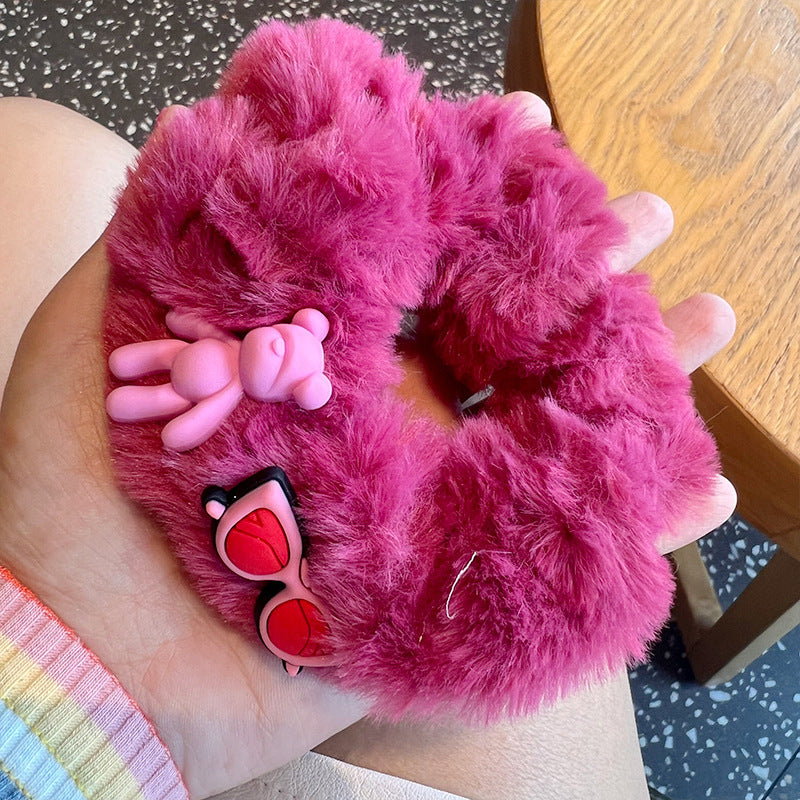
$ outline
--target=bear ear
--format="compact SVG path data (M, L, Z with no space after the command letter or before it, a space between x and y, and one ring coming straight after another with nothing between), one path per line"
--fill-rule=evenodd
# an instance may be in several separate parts
M220 487L216 486L209 486L202 493L201 501L205 511L211 518L218 520L222 517L229 504L228 496L226 491Z
M304 308L293 314L292 323L308 330L318 341L322 342L327 336L330 329L330 324L327 317L323 313L316 309L312 308Z

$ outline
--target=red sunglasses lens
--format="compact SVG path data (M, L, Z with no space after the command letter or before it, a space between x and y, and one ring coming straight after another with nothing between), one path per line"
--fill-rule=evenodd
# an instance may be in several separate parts
M325 648L325 640L329 632L328 626L319 610L315 605L304 599L294 599L279 604L270 612L267 624L267 633L270 640L277 648L290 655L307 657L327 655L329 651Z
M285 533L274 513L264 508L258 508L240 521L230 530L225 541L225 551L231 562L242 571L254 575L266 575L275 573L285 567L289 559L289 544Z

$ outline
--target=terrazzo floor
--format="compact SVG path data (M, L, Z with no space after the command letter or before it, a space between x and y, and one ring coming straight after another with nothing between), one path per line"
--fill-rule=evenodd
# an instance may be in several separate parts
M649 785L672 800L798 800L800 796L800 684L797 673L800 662L800 628L795 629L732 681L710 689L695 683L676 627L669 624L654 649L650 663L629 673L642 749ZM774 552L774 545L736 516L723 527L701 541L701 550L723 607L727 608Z
M208 2L197 0L78 0L0 0L0 94L33 95L67 105L103 124L138 146L144 142L160 109L171 103L187 104L211 93L217 76L243 37L263 19L276 18L290 22L325 15L354 23L381 35L392 49L401 49L428 73L428 88L457 92L501 91L505 46L514 0L438 0L434 2L383 0L362 3L345 0L239 0Z
M428 87L449 93L501 91L503 54L514 0L467 0L350 2L346 0L267 2L240 0L230 2L107 0L29 0L0 0L0 95L36 96L66 105L112 129L138 147L143 143L160 109L168 103L189 103L211 92L217 74L243 36L262 19L274 16L291 22L324 14L355 23L381 34L392 48L401 48L428 72ZM631 677L643 752L650 785L671 800L800 800L800 690L797 667L800 662L800 630L791 634L731 683L710 691L693 683L678 633L670 626L654 651L652 664L633 671ZM740 520L733 520L702 544L725 606L769 556L770 551L759 534Z

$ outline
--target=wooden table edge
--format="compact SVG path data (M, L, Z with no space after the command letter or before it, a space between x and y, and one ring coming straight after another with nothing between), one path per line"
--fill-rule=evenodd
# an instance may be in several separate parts
M739 495L738 509L742 515L796 558L800 559L800 460L758 424L730 394L708 368L701 368L693 376L696 405L717 440L722 455L723 471L735 486ZM511 22L505 64L504 84L507 91L530 90L543 98L551 108L554 126L564 133L557 102L553 94L544 58L540 20L541 0L518 0ZM749 456L745 461L737 452Z

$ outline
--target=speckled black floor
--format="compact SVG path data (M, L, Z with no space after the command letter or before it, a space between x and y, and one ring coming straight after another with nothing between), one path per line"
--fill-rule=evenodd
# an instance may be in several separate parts
M382 35L390 47L402 49L429 73L428 88L471 93L501 90L504 47L514 0L374 0L356 3L349 0L268 1L134 0L0 0L0 94L36 96L66 105L107 126L137 146L143 143L161 107L171 103L188 103L211 92L218 72L244 35L262 19L274 16L291 22L324 14L359 24ZM800 634L797 630L729 685L709 691L693 683L676 632L670 628L654 651L654 663L631 674L645 762L651 786L674 800L765 800L798 800L800 796L800 761L796 758L800 736L800 688L798 684ZM725 600L730 600L769 554L759 535L738 521L725 526L703 545Z
M800 663L800 628L793 631L731 682L710 689L694 683L677 628L670 624L656 646L650 663L630 673L640 739L649 783L672 800L766 800L798 800L800 796L800 767L797 761L800 739L800 687L797 676ZM740 519L735 518L701 542L701 550L723 606L728 607L745 586L768 561L775 547Z
M28 0L0 0L0 93L33 95L65 104L107 126L137 146L143 143L161 107L171 103L189 103L212 92L216 77L242 38L262 19L279 18L290 22L325 15L355 23L381 35L392 49L400 49L426 69L430 88L459 92L500 91L506 36L515 0L439 0L432 2L393 0L354 2L347 0L288 0L284 2L244 0L209 2L191 0L139 2L135 0Z

